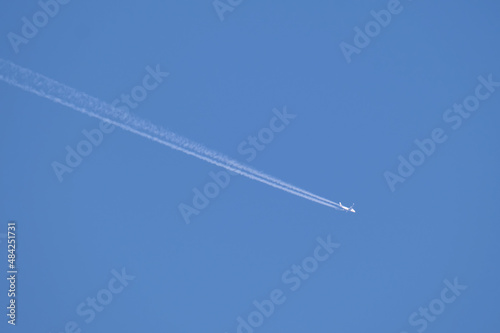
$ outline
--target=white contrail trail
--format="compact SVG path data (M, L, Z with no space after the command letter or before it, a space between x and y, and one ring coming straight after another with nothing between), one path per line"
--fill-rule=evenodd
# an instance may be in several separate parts
M332 208L341 209L339 204L299 188L241 163L222 154L153 124L147 120L141 119L129 112L112 106L96 98L67 86L54 80L0 58L0 79L9 84L68 107L88 115L108 122L126 130L203 160L249 178Z

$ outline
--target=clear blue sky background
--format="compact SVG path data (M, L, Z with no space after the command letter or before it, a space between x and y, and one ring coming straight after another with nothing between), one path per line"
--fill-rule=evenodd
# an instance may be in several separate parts
M5 233L9 219L18 220L18 322L15 329L6 323L7 282L0 282L1 332L63 332L67 322L76 321L83 332L237 332L236 318L254 311L253 301L266 299L274 288L283 290L287 300L254 332L416 332L420 326L410 326L408 316L441 295L445 279L469 286L425 331L430 332L498 332L500 324L499 296L499 153L500 88L456 131L442 117L445 110L474 92L479 74L500 81L499 15L500 5L497 1L402 1L403 10L348 65L338 45L343 41L352 44L355 26L363 27L371 18L370 11L384 9L388 1L270 2L245 1L220 21L210 1L71 1L15 54L6 36L10 32L20 33L23 15L30 19L40 8L35 0L0 6L0 56L108 102L141 83L147 66L159 66L171 75L132 112L244 162L237 145L269 124L273 108L286 108L297 117L249 164L324 197L347 204L356 203L357 214L339 212L242 177L232 177L230 185L187 225L178 210L179 203L191 204L193 187L202 188L218 168L117 128L74 171L59 182L51 166L52 161L64 162L66 145L74 147L85 138L80 131L98 128L99 121L0 82L0 233ZM399 154L407 157L415 147L413 140L426 138L439 126L449 138L393 193L383 177L386 171L397 172ZM342 246L293 292L282 280L282 273L314 252L317 237L328 237ZM121 267L136 278L88 325L75 311L77 305L98 293ZM1 238L1 272L6 272L5 239Z

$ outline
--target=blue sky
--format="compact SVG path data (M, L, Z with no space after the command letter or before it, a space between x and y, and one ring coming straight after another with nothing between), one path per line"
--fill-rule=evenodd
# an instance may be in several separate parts
M74 150L87 137L81 132L99 129L99 121L0 81L0 223L1 270L7 272L6 231L9 220L17 220L17 328L11 327L2 312L1 332L79 332L140 332L159 329L166 332L238 332L239 316L245 321L239 332L496 332L500 326L497 258L499 254L499 133L500 83L499 3L492 1L471 4L465 1L434 3L414 0L313 3L298 1L259 3L233 0L222 22L211 1L174 2L170 1L72 1L61 5L35 35L13 48L11 32L23 39L23 16L31 23L42 7L37 1L4 4L0 14L0 57L109 102L140 89L153 68L166 73L141 101L129 107L133 113L313 193L347 205L355 203L356 214L340 212L240 176L231 176L229 184L186 222L179 210L179 204L193 206L194 189L202 190L222 169L119 129L103 134L101 142L70 172L57 177L53 162L66 164L67 147ZM237 148L269 127L275 112L285 110L295 116L249 163ZM375 13L390 9L398 13L347 61L340 43L356 46L356 27L364 31ZM384 174L398 175L399 156L409 161L411 153L418 166L391 190ZM435 145L429 156L419 152L415 140L427 142L437 128L448 139ZM252 303L266 304L274 290L283 294L268 317ZM306 279L291 271L294 264L312 270ZM6 280L0 284L1 304L8 305ZM98 298L106 304L92 308L87 299ZM453 111L454 105L464 103L473 111ZM302 282L297 290L288 279L293 276ZM321 246L329 238L336 248Z

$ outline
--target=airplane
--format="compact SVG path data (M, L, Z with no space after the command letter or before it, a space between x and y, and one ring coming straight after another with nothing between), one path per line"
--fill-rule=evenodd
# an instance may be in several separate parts
M352 207L355 205L353 204L349 207L344 206L340 203L342 202L339 202L340 207L346 212L350 211L351 212L355 213L355 211Z

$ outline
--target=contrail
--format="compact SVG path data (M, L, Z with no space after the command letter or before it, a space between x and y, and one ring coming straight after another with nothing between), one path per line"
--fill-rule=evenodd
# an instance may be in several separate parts
M45 98L83 113L110 123L123 129L187 154L236 173L295 195L329 207L341 210L339 204L299 188L241 163L224 155L163 128L155 125L147 120L139 118L131 113L115 107L85 93L76 90L59 82L0 58L0 79L11 85Z

